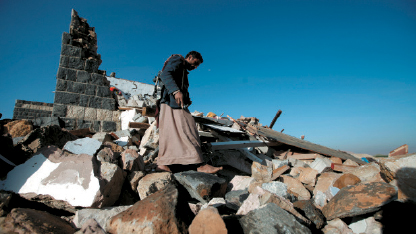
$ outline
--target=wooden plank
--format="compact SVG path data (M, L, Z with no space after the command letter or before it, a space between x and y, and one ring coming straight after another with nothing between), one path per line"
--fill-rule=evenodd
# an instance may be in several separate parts
M283 143L289 145L314 152L331 157L331 156L338 157L345 160L349 159L360 164L365 164L367 163L345 152L333 149L316 144L312 143L308 141L293 137L280 132L275 131L271 129L260 127L257 131L258 135L259 134Z
M129 128L133 128L146 129L150 127L150 124L146 123L133 122L129 122Z
M294 155L289 155L286 157L291 158L297 159L300 160L317 159L315 158L319 155L317 154L296 154Z
M335 163L332 163L331 165L331 169L335 171L344 172L349 171L349 170L357 168L357 166L347 165Z
M147 107L143 107L142 110L142 116L153 117L157 116L156 115L156 110L155 108Z
M274 170L273 169L272 176L271 180L273 181L275 180L281 175L289 169L291 168L287 165L284 165L280 167Z
M265 141L266 142L260 141L231 141L227 142L215 142L211 143L211 149L214 150L236 149L239 148L255 147L264 146L274 146L280 144L279 142L275 142Z

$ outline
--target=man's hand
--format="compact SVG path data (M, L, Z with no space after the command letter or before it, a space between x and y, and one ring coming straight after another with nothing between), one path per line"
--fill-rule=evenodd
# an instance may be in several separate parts
M181 91L180 91L176 93L174 97L175 97L175 100L178 105L181 106L182 110L183 108L183 104L184 106L183 99L183 95Z

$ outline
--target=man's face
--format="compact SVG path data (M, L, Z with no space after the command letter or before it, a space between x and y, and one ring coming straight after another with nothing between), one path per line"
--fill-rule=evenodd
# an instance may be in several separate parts
M194 59L192 55L189 56L189 57L185 59L188 63L187 71L188 70L190 71L196 69L200 64L200 63L199 59L195 58Z

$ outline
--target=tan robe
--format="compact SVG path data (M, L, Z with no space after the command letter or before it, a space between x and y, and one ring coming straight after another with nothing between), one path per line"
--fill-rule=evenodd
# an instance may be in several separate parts
M185 165L202 163L203 162L201 146L199 135L194 119L188 110L180 109L172 109L168 104L161 104L161 107L159 119L159 153L157 163L159 165L167 165L178 164Z

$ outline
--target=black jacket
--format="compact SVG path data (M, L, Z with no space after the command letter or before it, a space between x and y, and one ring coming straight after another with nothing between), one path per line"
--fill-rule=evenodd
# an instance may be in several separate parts
M178 55L173 55L169 60L164 68L160 78L163 84L163 87L161 93L161 103L168 104L171 108L178 109L182 109L176 102L174 97L173 92L179 90L183 93L184 106L189 106L191 103L188 90L189 85L188 78L188 72L186 68L187 63L182 56Z

